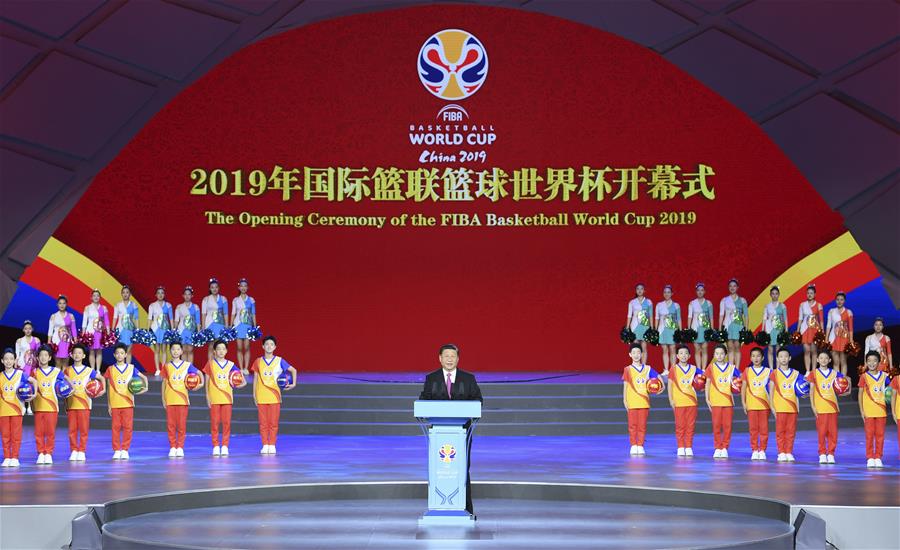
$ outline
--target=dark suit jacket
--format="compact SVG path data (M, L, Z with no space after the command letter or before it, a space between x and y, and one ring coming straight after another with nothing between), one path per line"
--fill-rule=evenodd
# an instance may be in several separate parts
M481 391L473 374L457 369L454 382L451 389L452 400L474 400L483 401ZM420 395L419 399L424 400L447 400L446 377L442 368L440 368L426 375L423 389Z

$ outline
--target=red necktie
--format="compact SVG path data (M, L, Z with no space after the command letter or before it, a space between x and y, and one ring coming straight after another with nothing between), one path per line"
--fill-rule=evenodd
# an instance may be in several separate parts
M452 382L450 372L449 374L448 372L446 381L447 385L447 391L448 399L452 399L451 392Z

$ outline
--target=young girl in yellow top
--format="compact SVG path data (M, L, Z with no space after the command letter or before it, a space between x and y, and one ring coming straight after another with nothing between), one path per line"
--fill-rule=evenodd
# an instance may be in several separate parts
M677 345L676 357L677 363L670 368L668 390L669 401L674 413L677 444L676 457L693 457L692 442L694 434L697 412L697 398L696 391L693 385L694 379L700 372L699 368L689 363L690 355L688 346L684 344Z
M297 370L282 358L274 355L277 343L275 336L267 336L263 341L264 356L255 360L249 371L254 374L253 385L253 391L254 401L258 408L259 428L263 445L260 454L276 454L276 442L282 397L280 388L277 382L278 377L285 371L291 374L290 382L284 389L289 390L296 386L297 380Z
M8 348L3 351L2 358L3 372L0 376L0 437L2 437L3 453L4 459L1 467L18 467L22 432L22 423L24 408L18 393L19 387L26 384L31 385L32 390L31 397L25 401L32 401L36 394L37 381L32 377L27 377L23 371L16 368L16 355L12 349Z
M879 369L881 356L877 351L871 351L866 354L866 372L860 375L859 384L858 399L861 416L864 420L866 439L867 468L883 468L882 460L887 412L887 405L885 401L885 389L888 375Z
M64 373L71 382L73 391L66 401L69 439L71 452L69 461L86 461L85 453L88 436L92 402L91 397L87 395L85 388L89 381L96 379L100 381L102 389L98 397L105 392L105 383L103 378L99 376L98 371L91 367L83 364L87 351L84 345L79 343L74 345L71 352L73 364L65 369Z
M52 351L49 346L44 345L39 349L38 358L38 368L31 373L36 382L36 395L33 402L35 422L35 437L38 454L37 464L53 464L52 455L55 445L55 433L58 421L59 403L56 391L57 382L65 379L62 369L49 365Z
M641 361L643 350L641 344L635 343L630 346L629 356L632 360L631 364L624 369L623 376L623 399L628 417L628 427L631 446L630 455L645 455L644 445L650 405L650 398L647 384L652 379L657 379L662 383L656 371Z
M766 453L768 438L768 422L771 405L769 400L768 389L771 373L771 369L763 365L763 349L755 346L751 351L751 365L745 369L742 376L743 380L741 391L742 407L748 419L752 455L751 460L766 460Z
M186 424L190 403L185 380L189 374L198 374L200 383L193 390L198 389L203 386L203 375L190 363L182 359L183 348L181 343L176 342L170 345L169 350L171 358L161 369L162 385L162 402L166 410L168 439L170 444L169 458L184 457L184 444L186 433Z
M776 354L777 368L771 370L770 401L774 409L776 420L776 438L779 462L791 462L795 460L792 454L796 431L799 406L796 386L800 376L798 372L790 368L789 363L791 358L789 350L781 347Z
M831 357L824 349L817 354L817 367L806 376L811 386L810 397L812 404L812 409L816 418L816 426L818 434L819 458L819 464L834 464L838 431L838 415L840 410L834 386L835 381L839 378L845 378L841 372L831 367Z
M145 375L137 370L133 364L126 363L126 359L128 346L122 343L117 343L114 348L114 356L116 363L108 367L104 374L108 382L108 412L112 420L111 427L113 454L113 460L130 460L129 454L133 431L134 406L135 406L134 396L148 392L148 381ZM128 387L131 380L136 377L143 381L143 389L136 394L132 395Z
M715 450L713 457L727 459L732 427L733 412L732 379L741 377L738 369L726 360L727 350L724 345L719 344L715 346L713 362L707 367L705 373L707 380L705 391L706 401L712 416L712 422Z
M230 429L233 399L233 388L231 384L231 374L235 371L240 372L239 368L232 362L226 359L227 349L226 343L221 340L217 340L210 346L215 356L206 365L203 370L208 378L206 394L210 412L211 432L213 444L213 456L229 456ZM236 389L246 386L245 379ZM219 428L221 424L221 443L219 437Z

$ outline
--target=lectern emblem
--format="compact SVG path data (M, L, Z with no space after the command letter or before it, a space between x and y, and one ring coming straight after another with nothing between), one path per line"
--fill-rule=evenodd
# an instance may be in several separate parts
M439 456L442 462L449 463L455 459L456 455L456 450L454 446L449 444L445 444L440 447L439 452Z

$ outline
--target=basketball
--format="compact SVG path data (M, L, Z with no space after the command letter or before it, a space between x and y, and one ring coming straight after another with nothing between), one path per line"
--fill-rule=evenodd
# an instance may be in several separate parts
M16 392L19 399L24 402L31 398L34 395L34 391L32 385L27 383L19 386Z
M140 393L146 387L142 379L138 377L133 377L128 383L128 391L133 394Z
M230 375L230 383L232 387L236 387L240 386L245 383L245 378L240 370L233 370Z
M810 392L810 385L808 381L802 377L798 377L798 378L794 385L794 389L795 393L798 398L805 398L809 396Z
M694 378L692 382L692 386L697 390L705 390L707 380L705 374L697 374Z
M293 379L292 375L288 372L284 372L278 376L276 381L278 386L283 389L292 383Z
M731 389L734 394L740 394L741 392L743 381L739 376L734 376L731 381Z
M885 401L885 403L890 403L893 397L893 389L891 386L887 386L884 391Z
M851 383L847 377L841 377L836 379L835 380L833 385L835 392L839 395L843 395L847 394L850 390Z
M655 394L659 394L663 392L663 384L660 379L656 378L652 378L647 383L647 389L650 393Z
M67 380L63 379L58 379L55 385L55 389L57 394L60 398L66 398L70 396L74 391L71 385Z
M91 398L95 398L101 394L102 388L102 383L97 379L92 379L86 383L85 388L85 393Z
M196 390L200 383L200 376L195 372L190 372L185 376L184 383L186 388L190 391Z

